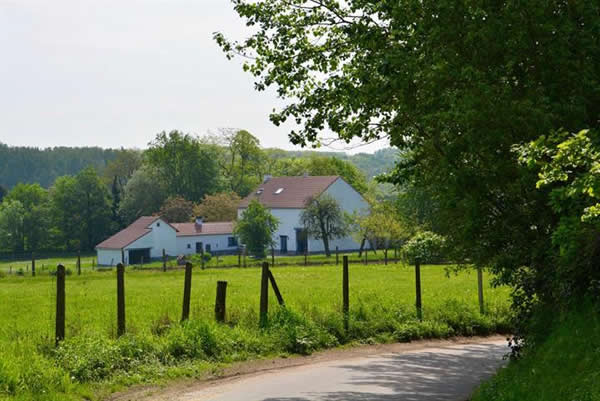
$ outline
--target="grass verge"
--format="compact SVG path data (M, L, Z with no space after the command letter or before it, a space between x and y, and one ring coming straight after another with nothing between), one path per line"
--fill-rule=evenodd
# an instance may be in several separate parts
M587 306L572 311L552 327L538 325L538 331L547 330L547 333L538 332L536 336L545 338L536 347L527 350L522 358L511 362L489 381L481 386L471 400L473 401L600 401L600 307Z

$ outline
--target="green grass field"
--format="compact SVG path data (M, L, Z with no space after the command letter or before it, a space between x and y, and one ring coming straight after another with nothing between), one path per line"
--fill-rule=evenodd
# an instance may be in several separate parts
M321 348L356 342L407 341L414 338L483 334L508 330L508 289L489 287L489 277L485 277L486 316L481 316L478 311L476 274L471 270L447 276L444 266L422 266L424 321L416 321L414 306L414 268L402 265L374 265L350 264L350 330L344 331L341 310L341 267L333 265L320 266L274 267L273 271L287 306L286 311L277 307L272 291L270 298L270 325L264 329L258 329L260 268L194 269L192 284L191 322L180 326L184 271L144 271L128 268L125 279L126 295L127 337L116 339L116 276L114 271L99 272L86 268L80 277L74 272L66 278L67 307L66 342L56 351L53 346L55 299L55 278L46 271L38 271L37 277L6 275L0 279L0 396L10 400L40 399L47 400L97 398L115 386L158 381L180 376L196 375L221 363L287 353L308 353ZM214 324L214 306L217 280L227 280L227 325Z

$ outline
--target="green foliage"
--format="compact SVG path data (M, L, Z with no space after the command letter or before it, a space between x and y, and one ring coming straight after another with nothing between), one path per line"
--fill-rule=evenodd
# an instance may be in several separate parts
M584 294L571 284L576 264L559 275L547 274L555 262L558 221L564 218L548 207L550 186L536 190L537 173L518 163L512 146L531 141L562 126L568 132L600 129L600 47L597 42L600 13L599 2L549 2L542 0L528 1L526 13L521 2L471 2L410 0L367 2L360 0L338 1L234 0L234 9L253 30L242 42L232 42L219 32L214 37L229 58L244 55L244 69L254 76L256 90L271 88L287 101L269 117L277 126L291 119L300 127L289 134L293 144L320 146L322 129L329 129L345 142L358 138L366 142L386 136L402 153L395 170L387 176L388 182L416 187L411 200L415 216L448 240L454 260L470 260L479 266L491 266L501 283L512 284L523 300L568 301ZM577 233L571 240L595 250L598 234L577 228L570 213L566 213L560 232L562 238ZM551 168L548 180L564 179L564 170ZM580 210L587 208L586 219L597 213L589 198Z
M159 212L160 216L164 217L168 222L173 223L179 223L188 222L192 220L194 211L194 203L186 200L180 197L169 197L164 203L161 208Z
M76 246L82 249L93 249L96 244L106 237L110 229L110 209L108 192L94 169L90 167L81 171L75 176L69 176L59 177L50 191L51 212L54 226L57 231L56 235L69 250Z
M238 236L243 244L247 247L249 254L262 259L265 255L265 249L273 244L273 235L279 225L279 221L271 214L269 210L262 205L257 200L252 200L235 225L234 234Z
M138 218L145 215L152 215L157 213L167 198L167 187L162 178L154 169L148 166L145 166L135 171L123 189L124 194L119 209L119 213L124 220L124 224L130 224Z
M556 401L571 400L600 401L600 360L598 356L600 348L600 321L597 307L585 307L571 310L552 325L542 324L535 333L543 338L535 349L530 349L519 359L513 360L493 378L479 388L472 398L473 401L512 401L535 400ZM549 310L545 312L556 316L556 310Z
M443 237L434 233L426 231L417 232L411 239L406 242L402 248L402 254L405 260L412 264L419 263L427 263L438 262L442 256L442 252L445 242Z
M23 229L23 225L25 210L21 202L17 200L4 200L0 205L0 243L2 244L2 248L14 251L18 250L21 245L22 247Z
M371 207L370 213L366 215L355 215L351 217L353 234L358 242L367 238L374 248L396 246L400 245L411 236L411 231L404 222L401 221L396 210L390 203L382 202L375 202Z
M22 231L18 240L17 246L13 251L22 251L26 250L31 251L42 248L47 245L48 235L48 231L50 227L50 212L48 206L48 192L38 184L18 184L6 195L5 200L11 200L20 202L23 207L22 222Z
M228 189L243 197L247 196L263 179L263 169L265 156L260 146L260 141L246 130L224 130L220 141L224 146L219 163Z
M321 196L309 199L305 208L301 213L300 218L301 225L306 229L307 234L315 238L323 240L324 249L327 256L330 256L330 250L329 241L335 239L341 238L347 235L349 231L346 217L342 209L336 199L326 194L319 195Z
M233 221L237 219L237 209L241 199L235 192L222 192L212 195L207 195L203 198L202 202L194 207L194 215L203 217L205 221L210 222Z
M157 135L154 141L150 142L148 150L144 153L147 163L159 173L167 187L169 196L179 196L191 201L198 202L202 199L204 195L217 192L219 183L219 173L217 161L218 151L213 145L201 142L198 138L175 131L168 132L162 132Z

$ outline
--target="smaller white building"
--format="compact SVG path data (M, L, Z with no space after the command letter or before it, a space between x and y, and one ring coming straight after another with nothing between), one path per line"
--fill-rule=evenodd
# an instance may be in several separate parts
M204 251L212 253L235 253L238 248L237 238L233 234L233 222L216 222L206 223L199 219L191 223L180 223L170 224L160 216L143 216L126 228L110 237L96 246L98 264L102 266L113 266L122 261L127 264L134 264L162 257L163 249L167 256L186 255Z

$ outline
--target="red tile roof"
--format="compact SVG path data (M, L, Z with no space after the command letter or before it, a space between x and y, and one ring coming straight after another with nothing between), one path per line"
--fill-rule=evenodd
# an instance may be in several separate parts
M209 235L224 235L233 233L233 222L206 222L201 225L194 223L175 223L171 224L178 230L177 236L186 236Z
M121 249L125 247L148 233L152 231L148 227L161 217L155 216L142 216L126 228L113 235L96 246L96 248L109 249Z
M271 208L304 208L308 199L319 195L323 192L340 177L338 176L294 176L292 177L274 177L262 184L253 192L241 201L239 208L246 208L251 200L255 199L265 206Z

